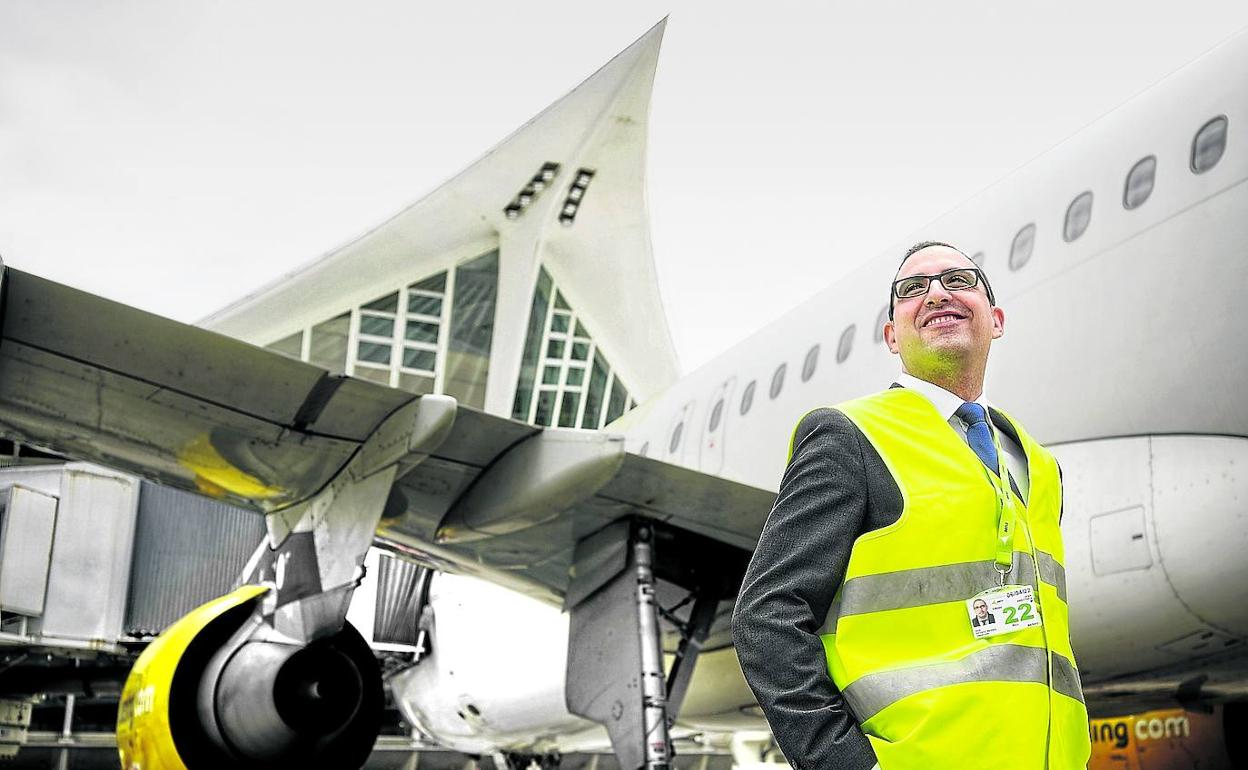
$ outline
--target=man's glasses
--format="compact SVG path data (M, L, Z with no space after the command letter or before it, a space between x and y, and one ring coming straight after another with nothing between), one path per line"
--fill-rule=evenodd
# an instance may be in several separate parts
M916 275L904 277L893 282L893 294L898 299L918 297L926 294L933 279L938 279L943 287L949 291L956 291L970 289L978 285L982 279L982 273L976 268L952 268L935 275ZM989 290L989 300L993 299ZM985 280L984 285L988 287Z

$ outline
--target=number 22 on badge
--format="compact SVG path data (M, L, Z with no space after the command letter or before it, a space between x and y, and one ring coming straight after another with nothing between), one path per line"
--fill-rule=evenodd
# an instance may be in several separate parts
M971 627L975 638L985 638L1041 625L1039 608L1035 601L1033 587L1026 585L1006 585L987 590L966 601Z

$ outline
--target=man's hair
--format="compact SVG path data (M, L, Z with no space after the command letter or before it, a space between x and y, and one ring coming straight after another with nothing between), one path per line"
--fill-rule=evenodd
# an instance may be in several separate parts
M957 247L945 242L930 240L925 240L915 244L906 251L899 263L892 282L890 282L889 291L888 317L890 321L894 320L895 298L893 291L893 284L905 263L914 253L933 246L940 246L952 249L968 259L979 270L990 305L995 307L995 298L986 274L971 257Z

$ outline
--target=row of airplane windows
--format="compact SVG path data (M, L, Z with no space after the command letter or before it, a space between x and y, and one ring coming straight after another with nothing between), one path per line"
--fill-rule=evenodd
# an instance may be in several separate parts
M1188 167L1193 174L1203 174L1216 166L1226 151L1228 120L1224 114L1206 121L1193 136ZM1122 200L1123 209L1136 210L1146 202L1154 190L1157 162L1156 155L1149 155L1134 163L1125 177ZM1064 220L1062 233L1064 242L1072 243L1084 234L1091 222L1093 194L1089 189L1077 195L1068 206ZM1036 224L1032 222L1022 227L1012 240L1008 262L1011 271L1017 271L1029 262L1035 246ZM857 325L851 323L841 334L838 340L836 358L838 364L846 361L852 350ZM817 368L821 345L816 343L806 352L801 373L801 382L809 381ZM773 372L768 392L770 399L775 400L783 390L788 364L781 362ZM758 380L751 380L743 390L738 408L740 416L746 416L753 406ZM714 433L721 424L725 405L722 396L712 408L707 424L707 433ZM684 431L683 419L673 429L668 441L668 454L674 454L679 450ZM888 315L888 304L884 305L876 318L874 339L877 344L883 342L882 329ZM977 251L970 258L979 266L983 267L985 252ZM643 456L648 455L649 445L646 441L638 452Z

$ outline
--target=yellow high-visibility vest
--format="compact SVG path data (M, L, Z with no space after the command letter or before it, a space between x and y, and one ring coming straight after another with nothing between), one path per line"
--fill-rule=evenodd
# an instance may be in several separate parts
M1063 548L1059 526L1061 486L1055 459L1007 415L1027 457L1030 482L1026 505L993 478L975 453L923 395L901 387L837 405L874 446L900 489L904 509L895 524L861 535L854 543L844 581L820 631L831 676L876 752L882 770L966 770L979 767L1024 770L1085 768L1090 754L1087 714L1069 636ZM1012 570L1004 582L1033 586L1043 625L980 639L974 638L965 601L999 583L995 557L1000 506L1013 506L1016 517Z

